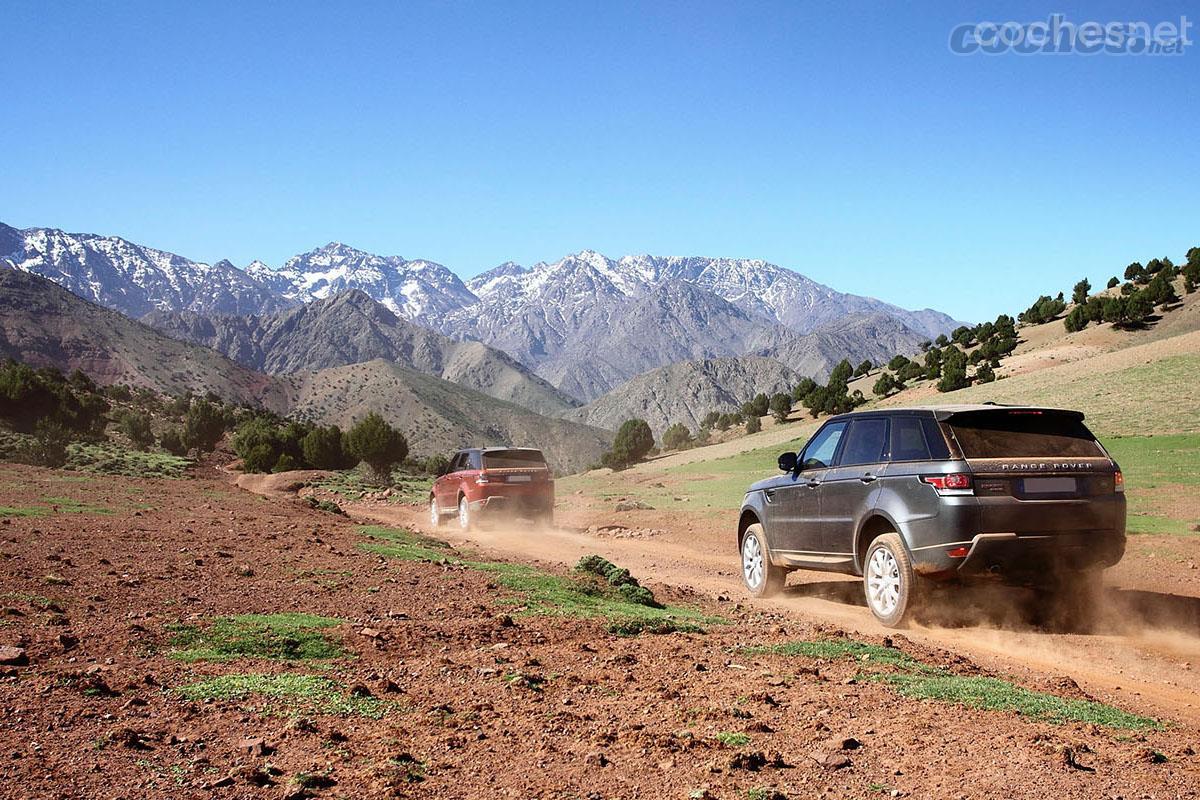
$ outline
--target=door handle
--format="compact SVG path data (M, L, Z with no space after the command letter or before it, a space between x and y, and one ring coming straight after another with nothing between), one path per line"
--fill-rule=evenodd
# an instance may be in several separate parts
M867 473L860 477L859 479L862 483L867 484L871 483L877 480L877 476Z
M821 484L821 480L815 479L809 479L806 483L807 488L816 488Z

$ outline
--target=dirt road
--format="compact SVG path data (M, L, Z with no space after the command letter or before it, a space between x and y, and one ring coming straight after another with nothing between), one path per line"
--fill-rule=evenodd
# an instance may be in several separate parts
M933 612L935 618L914 624L905 634L925 644L954 650L989 668L1019 674L1025 672L1069 676L1093 696L1120 705L1137 707L1168 719L1200 725L1200 587L1195 569L1167 570L1132 547L1127 562L1109 576L1096 626L1090 633L1060 633L1032 621L1029 593L997 588L943 594ZM795 572L783 597L770 600L752 600L742 588L729 532L686 513L645 511L615 513L592 509L558 511L558 528L544 533L515 528L481 529L466 534L446 523L435 534L457 545L468 545L503 556L555 564L573 564L583 555L597 552L648 580L835 624L848 630L875 635L886 633L865 608L858 579L815 572ZM348 508L354 515L433 534L422 508L360 502Z

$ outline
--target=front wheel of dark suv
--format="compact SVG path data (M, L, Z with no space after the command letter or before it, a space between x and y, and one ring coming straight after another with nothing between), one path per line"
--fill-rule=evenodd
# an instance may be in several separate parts
M742 578L748 590L754 597L768 597L782 591L786 578L786 570L771 563L765 535L761 524L756 523L747 527L743 535L741 546Z
M868 607L876 618L886 627L900 627L915 599L917 577L913 569L909 555L899 534L887 533L876 538L868 549L863 564L863 582Z

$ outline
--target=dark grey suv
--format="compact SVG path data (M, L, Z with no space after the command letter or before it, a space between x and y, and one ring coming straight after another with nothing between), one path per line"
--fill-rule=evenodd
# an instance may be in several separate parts
M751 594L764 596L780 590L789 569L827 570L863 576L867 605L884 625L899 625L913 604L919 579L946 580L993 576L1012 582L1070 590L1081 580L1119 562L1125 550L1126 505L1121 470L1083 423L1083 414L1072 411L987 404L866 411L831 417L798 453L784 453L778 460L784 475L756 482L745 496L737 531L744 581Z

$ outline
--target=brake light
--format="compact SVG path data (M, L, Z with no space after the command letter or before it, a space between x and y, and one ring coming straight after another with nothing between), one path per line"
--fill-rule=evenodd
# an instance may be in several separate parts
M964 558L970 553L970 548L966 546L959 546L947 550L947 555L951 558Z
M1125 492L1125 483L1123 473L1119 470L1114 473L1114 488L1115 492Z
M950 474L923 476L921 480L934 487L939 495L973 495L972 480L971 475L966 473L952 473Z

